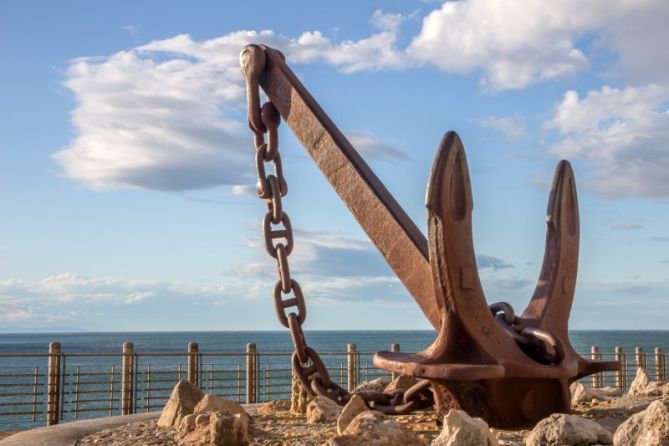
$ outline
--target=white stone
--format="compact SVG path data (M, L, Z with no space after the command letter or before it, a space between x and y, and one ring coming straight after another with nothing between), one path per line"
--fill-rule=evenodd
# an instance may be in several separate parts
M417 379L413 376L409 375L400 375L389 383L384 390L385 393L391 393L397 390L402 389L407 389L411 387L417 383Z
M425 446L425 442L413 431L403 426L397 421L377 411L366 411L359 414L353 419L344 432L344 434L333 438L326 444L329 446Z
M571 398L572 403L579 403L590 402L593 400L598 400L603 401L609 399L610 396L608 392L607 392L602 389L597 389L589 387L578 381L576 381L570 386Z
M354 393L361 392L383 392L386 387L390 384L390 380L386 377L382 377L370 381L366 381L362 383L355 388Z
M612 437L611 433L596 422L575 415L561 414L553 414L539 422L526 438L526 446L582 446L600 444L612 444Z
M629 388L628 395L633 396L654 396L669 395L669 386L668 384L650 380L646 372L643 368L637 368L636 376Z
M431 446L468 446L472 445L489 446L497 446L498 442L494 433L490 431L488 424L483 419L470 417L465 411L452 409L448 413L443 420L443 427L441 433L432 441Z
M195 425L189 430L181 428L176 439L180 446L248 446L248 416L244 414L238 413L233 415L227 412L212 412L197 415L195 419L195 423L187 423ZM186 425L185 418L182 427Z
M617 429L613 438L614 445L619 446L664 446L669 445L669 412L664 402L660 400L656 400L649 405L645 410L634 415L621 424Z
M241 414L248 419L248 415L242 406L238 403L233 401L227 400L220 396L212 394L208 394L203 397L195 407L193 411L194 414L203 414L215 412L228 413L231 415Z
M312 423L333 422L337 420L343 409L334 401L324 396L316 396L313 400L308 403L306 413L307 423Z
M194 409L198 403L203 397L203 392L197 387L191 384L187 381L181 380L175 386L162 412L157 424L161 427L170 427L172 426L179 427L183 417L193 413Z
M359 396L354 394L346 405L343 409L340 415L337 420L337 432L340 436L343 433L350 423L359 413L369 410L369 409L363 399Z

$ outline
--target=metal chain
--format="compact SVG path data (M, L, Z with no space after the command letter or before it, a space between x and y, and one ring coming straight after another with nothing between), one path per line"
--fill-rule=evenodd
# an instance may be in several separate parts
M294 238L291 222L283 207L282 198L286 196L288 189L283 170L279 148L278 133L280 115L275 106L269 101L260 106L260 79L266 63L264 49L257 45L248 45L241 54L242 68L246 81L247 90L248 124L254 135L257 182L256 186L258 197L265 200L267 210L262 223L265 247L269 255L277 260L278 280L273 290L273 299L279 323L289 329L295 350L292 356L292 367L303 388L314 394L327 397L344 406L353 395L331 380L329 373L318 353L307 345L302 327L307 315L305 300L299 283L291 276L288 258L294 249ZM369 407L388 414L403 414L432 406L433 400L429 381L423 380L407 390L398 390L393 393L358 392ZM273 164L273 174L267 174L266 164ZM294 297L284 298L292 293Z
M505 302L499 302L490 305L489 307L494 318L516 342L522 350L536 361L547 364L557 364L561 363L565 355L564 349L562 343L550 333L524 324L522 319L515 315L515 313L511 305Z

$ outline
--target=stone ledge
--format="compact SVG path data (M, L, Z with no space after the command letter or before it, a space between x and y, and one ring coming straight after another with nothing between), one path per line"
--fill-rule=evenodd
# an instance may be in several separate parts
M6 438L0 441L0 446L75 446L78 440L83 437L102 430L121 426L125 424L156 419L160 416L160 412L150 412L130 415L106 417L69 422L52 426L32 429L17 433Z
M69 422L47 427L30 429L12 435L0 440L0 446L76 446L76 442L81 438L99 431L116 427L135 422L147 421L160 418L161 411L142 413L130 415L105 417ZM250 415L254 415L263 403L241 404Z

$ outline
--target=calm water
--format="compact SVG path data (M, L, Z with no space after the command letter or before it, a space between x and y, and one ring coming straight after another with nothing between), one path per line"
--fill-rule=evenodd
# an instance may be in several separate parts
M124 341L134 342L135 352L173 352L184 351L188 342L198 342L201 352L242 352L248 342L256 343L258 352L283 352L292 351L288 330L282 331L191 332L125 332L103 333L66 333L0 334L0 353L46 353L50 341L60 341L64 353L107 352L119 352ZM356 343L359 351L389 350L391 343L400 343L402 351L415 351L423 349L434 340L434 333L430 331L308 331L306 333L307 343L318 351L331 351L342 352L346 350L346 344L351 342ZM622 346L625 351L631 353L636 346L643 347L645 352L651 352L656 347L661 347L665 352L669 350L669 331L572 331L570 335L572 344L578 352L588 352L591 345L596 345L604 352L612 351L616 345Z

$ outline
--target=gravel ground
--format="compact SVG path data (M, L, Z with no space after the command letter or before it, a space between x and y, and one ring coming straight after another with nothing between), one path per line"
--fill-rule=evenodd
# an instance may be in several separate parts
M320 446L329 439L336 435L335 423L307 424L305 418L292 416L287 412L278 412L271 415L253 415L249 433L251 444L261 446L291 446L295 445L310 446ZM77 446L178 446L175 440L176 430L171 428L161 428L156 426L156 421L134 423L121 427L102 431L85 437L78 442ZM396 417L400 422L414 430L429 444L431 440L439 434L440 430L436 425L432 412L418 412L411 415ZM526 431L496 431L501 445L521 445Z
M286 411L281 411L268 415L258 415L254 409L249 411L252 416L252 422L249 429L250 444L261 446L290 446L294 445L311 446L321 445L337 434L335 423L307 424L305 418L292 416ZM102 431L85 437L78 442L78 446L178 446L175 440L176 430L172 428L158 428L155 421L128 424L121 427ZM622 397L606 401L581 404L574 407L574 414L593 419L612 432L626 419L633 414L642 410L652 401L658 398L640 397ZM401 423L417 432L428 444L439 434L440 430L435 424L433 412L427 411L396 417ZM521 446L529 431L525 430L510 431L494 430L502 446Z

